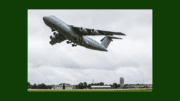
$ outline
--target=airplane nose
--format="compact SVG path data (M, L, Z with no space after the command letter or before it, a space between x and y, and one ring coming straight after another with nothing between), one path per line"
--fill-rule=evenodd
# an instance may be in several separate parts
M46 16L45 17L44 15L43 20L46 21Z
M48 20L47 16L44 16L43 19L44 23L47 25L49 21Z

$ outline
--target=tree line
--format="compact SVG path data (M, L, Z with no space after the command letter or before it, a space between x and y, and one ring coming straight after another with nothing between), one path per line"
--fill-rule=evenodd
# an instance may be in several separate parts
M96 86L105 86L103 82L97 83L92 83L87 85L87 83L86 82L82 83L82 82L77 85L75 85L75 88L78 89L88 89L86 88L91 89L92 84L94 86L98 85ZM111 88L116 88L120 87L120 84L114 83L106 86L111 86Z
M28 83L27 81L28 89L51 89L52 87L52 85L45 85L44 83L36 85L37 84L31 85L29 81Z
M74 85L75 87L75 89L91 89L92 84L94 87L95 85L100 86L104 86L104 83L102 82L98 83L94 83L88 84L85 82L84 83L80 82L78 85ZM52 86L54 85L45 85L44 83L36 85L36 83L33 85L31 85L29 81L28 83L27 81L28 89L52 89ZM114 83L106 86L111 86L112 89L115 89L120 87L120 84ZM129 88L128 85L125 84L123 88ZM148 86L143 86L146 87Z

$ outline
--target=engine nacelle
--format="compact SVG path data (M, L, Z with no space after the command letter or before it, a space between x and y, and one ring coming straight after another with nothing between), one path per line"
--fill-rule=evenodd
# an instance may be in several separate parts
M95 34L99 34L100 33L96 30L95 29L91 29L91 33Z
M78 30L80 31L87 34L89 32L84 28L82 27Z

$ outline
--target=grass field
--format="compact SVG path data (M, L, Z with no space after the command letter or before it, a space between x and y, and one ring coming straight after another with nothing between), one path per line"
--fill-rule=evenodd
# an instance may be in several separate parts
M96 90L98 89L94 90L96 89L86 90L82 90L76 89L78 90L28 90L28 92L152 92L152 89L139 89L131 90L123 89L125 90L121 89L119 89L113 90L115 89L109 90Z

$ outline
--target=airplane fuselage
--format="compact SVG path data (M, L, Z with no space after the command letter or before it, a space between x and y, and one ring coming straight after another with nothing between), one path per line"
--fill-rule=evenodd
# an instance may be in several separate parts
M107 51L107 49L100 43L86 36L77 34L71 27L72 26L70 26L54 16L46 16L44 17L43 18L43 19L46 25L52 29L53 30L55 30L61 34L68 40L72 41L72 42L87 48L97 50L103 51ZM73 39L81 39L81 42L84 44L76 43L77 41Z

